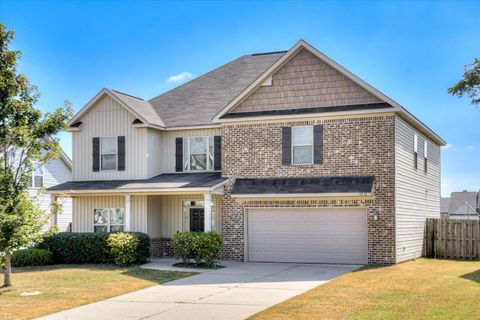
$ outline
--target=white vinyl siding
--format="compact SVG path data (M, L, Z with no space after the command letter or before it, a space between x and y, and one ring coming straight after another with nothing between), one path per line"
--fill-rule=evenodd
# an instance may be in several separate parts
M396 240L396 250L397 262L420 257L422 253L425 221L427 217L440 218L440 147L414 129L397 115L395 129L395 182ZM413 166L415 150L415 139L417 139L418 167L417 171ZM428 162L428 172L424 173L425 145L427 146Z
M136 118L121 105L111 98L107 96L98 101L96 105L80 120L82 123L80 131L76 131L72 133L73 143L72 151L73 155L73 180L77 181L96 180L147 179L147 128L136 128L131 124ZM120 136L125 136L125 171L110 170L94 172L92 169L92 138L97 137L117 137Z
M55 159L50 161L42 166L43 176L43 188L42 189L34 188L29 188L29 194L35 197L41 209L48 214L50 213L51 197L43 192L44 188L48 188L72 180L72 174L70 169L62 159ZM72 219L72 200L69 198L59 198L58 201L61 204L63 212L57 216L57 225L60 231L67 231L67 230Z

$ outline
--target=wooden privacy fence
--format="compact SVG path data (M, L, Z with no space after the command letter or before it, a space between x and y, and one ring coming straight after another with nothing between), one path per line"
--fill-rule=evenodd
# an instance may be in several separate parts
M480 220L440 219L428 218L426 222L425 239L425 257L452 259L480 260Z

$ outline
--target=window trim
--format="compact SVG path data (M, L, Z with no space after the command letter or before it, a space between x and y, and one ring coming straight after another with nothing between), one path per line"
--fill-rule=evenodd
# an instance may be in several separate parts
M104 137L100 137L99 145L99 149L100 165L99 171L118 171L118 137L116 136L106 136ZM116 152L114 153L103 153L102 150L102 140L104 139L115 139L116 143ZM102 156L105 155L112 155L114 154L115 156L115 168L113 169L103 169L103 160Z
M29 188L38 189L40 189L44 187L44 178L45 174L44 169L44 164L40 164L39 166L35 168L35 166L39 164L38 162L33 162L34 168L31 173ZM41 186L35 186L35 178L36 176L40 176L42 177L42 181ZM39 175L35 174L36 169L41 169L41 175Z
M98 208L93 208L93 232L96 233L95 231L95 227L98 226L106 226L108 231L106 232L108 233L112 233L111 228L113 226L122 226L124 230L120 231L113 231L116 232L124 232L125 230L125 208L123 207L103 208L100 208L96 207ZM122 209L124 214L123 224L111 224L111 214L114 209ZM107 210L108 212L107 224L95 224L95 210Z
M310 165L314 164L314 126L312 125L306 125L302 126L292 126L291 129L291 164L294 165L300 165L298 166L306 165ZM295 128L306 128L308 127L312 129L312 143L310 144L299 144L295 145L294 142L294 134ZM305 147L310 145L311 149L311 162L307 163L295 163L294 152L295 147Z
M414 169L417 170L418 168L418 136L415 132L413 135L413 144L414 162Z
M427 174L428 172L428 164L427 166L428 160L428 144L427 140L424 140L424 173Z
M192 136L182 137L183 149L183 153L182 170L185 172L210 172L214 171L215 157L215 150L214 136L204 135L200 136ZM197 138L206 138L206 153L190 153L190 140ZM206 155L206 169L191 170L190 166L190 155L202 155L204 154ZM213 148L212 159L209 159L209 152L211 145ZM209 162L211 162L211 167L209 170Z

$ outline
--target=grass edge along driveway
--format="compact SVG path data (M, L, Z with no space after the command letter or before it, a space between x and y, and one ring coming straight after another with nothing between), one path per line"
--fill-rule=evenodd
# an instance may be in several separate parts
M462 261L423 259L412 261L390 266L368 266L340 277L326 284L263 311L250 318L255 320L272 319L450 319L480 319L480 261Z
M131 267L117 267L109 265L51 265L53 266L15 268L11 278L14 286L10 289L0 289L0 320L20 319L29 319L76 307L152 286L195 274L193 273L144 269L137 266ZM25 297L20 297L21 292L41 291L41 295Z

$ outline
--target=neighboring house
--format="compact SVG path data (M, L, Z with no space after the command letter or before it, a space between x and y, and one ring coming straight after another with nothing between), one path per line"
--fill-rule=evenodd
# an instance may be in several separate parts
M449 203L448 218L453 219L479 219L480 209L480 192L470 192L464 191L462 192L452 192Z
M152 239L152 256L172 255L171 236L180 231L219 231L224 237L223 258L243 261L375 264L396 263L422 255L424 225L426 217L440 217L440 147L446 142L400 105L357 77L304 41L300 41L288 51L245 55L189 82L150 100L145 100L109 89L102 89L69 123L73 138L73 180L48 189L51 195L67 194L73 197L73 232L92 232L126 230L146 232Z
M441 218L448 218L449 214L449 208L450 198L448 197L441 197L440 201L440 212Z
M40 166L36 166L36 171L32 172L31 184L28 192L35 198L42 210L48 213L50 212L51 197L43 191L45 188L49 188L59 184L71 181L72 177L72 163L66 154L62 151L59 159L54 159ZM72 199L68 197L58 198L59 203L62 207L62 213L52 217L52 224L56 224L61 232L71 231L72 211Z

